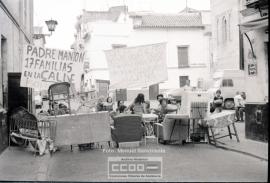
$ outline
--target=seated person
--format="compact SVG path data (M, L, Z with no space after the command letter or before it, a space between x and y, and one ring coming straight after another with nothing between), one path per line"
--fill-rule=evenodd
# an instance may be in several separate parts
M125 105L121 105L118 110L119 112L119 114L125 113L125 111L127 107Z
M172 112L176 112L177 111L177 107L173 108L170 108L168 104L168 100L164 98L160 100L160 104L158 108L156 109L154 109L154 113L156 113L159 117L159 122L161 123L164 119L165 115Z
M124 104L124 101L120 100L117 102L117 107L116 112L119 113L123 113L126 109L127 108ZM121 111L120 112L120 110L121 110Z
M217 90L216 92L216 96L214 97L214 101L213 102L215 110L214 113L217 113L222 112L223 101L223 97L221 95L221 90Z
M157 101L160 102L160 100L164 98L163 94L159 94L158 96L157 94Z
M105 111L113 111L113 101L111 97L109 97L105 100L107 101L103 103L103 107Z
M132 111L132 114L139 114L141 115L146 113L146 109L144 97L144 94L140 93L139 93L137 97L136 97L134 101L127 109L128 110Z

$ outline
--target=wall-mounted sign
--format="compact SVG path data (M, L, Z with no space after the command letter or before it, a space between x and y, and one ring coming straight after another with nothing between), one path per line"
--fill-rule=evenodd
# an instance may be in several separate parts
M257 74L257 63L249 63L248 66L248 75L251 76L256 76Z

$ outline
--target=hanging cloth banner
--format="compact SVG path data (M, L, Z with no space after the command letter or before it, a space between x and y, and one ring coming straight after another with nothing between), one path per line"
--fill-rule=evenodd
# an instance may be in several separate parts
M55 83L64 82L68 82L72 84L80 83L81 76L83 73L84 55L86 54L83 52L79 52L64 50L62 50L40 47L28 44L24 46L23 58L22 67L22 72L20 84L21 87L28 87L40 90L47 90L51 84Z
M108 65L110 80L110 89L135 88L142 88L168 80L167 63L166 48L166 43L158 43L154 44L134 47L121 48L110 50L105 51L106 56Z

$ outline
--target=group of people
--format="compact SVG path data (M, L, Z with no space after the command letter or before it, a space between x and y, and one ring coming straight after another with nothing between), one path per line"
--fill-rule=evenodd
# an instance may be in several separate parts
M175 100L171 99L163 98L165 97L161 94L157 95L157 100L158 106L155 108L151 108L150 105L150 101L146 101L144 95L145 94L139 93L132 103L130 105L126 106L123 101L118 101L115 109L114 104L112 99L113 98L109 97L104 101L103 97L99 98L96 106L96 111L108 111L112 114L110 115L113 116L124 114L140 114L138 115L153 113L158 115L159 117L159 121L162 121L164 117L167 113L174 112L176 112L178 108L177 104Z
M234 96L234 101L236 117L236 121L244 122L242 121L244 121L243 117L244 119L245 104L246 96L245 92L241 92L237 91L235 97ZM223 105L223 98L220 90L217 90L214 98L212 107L211 112L218 113L222 111Z

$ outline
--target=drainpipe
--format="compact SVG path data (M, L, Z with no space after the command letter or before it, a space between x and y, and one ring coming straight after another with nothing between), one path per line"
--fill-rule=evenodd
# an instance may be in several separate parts
M257 59L256 58L255 53L254 54L253 46L249 37L246 32L245 34L244 32L244 34L248 40L251 48L253 58Z

